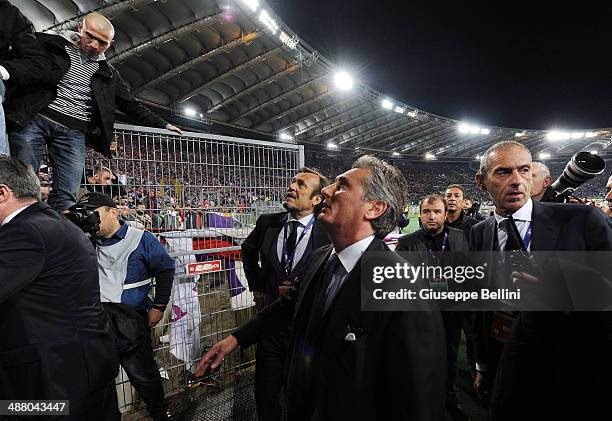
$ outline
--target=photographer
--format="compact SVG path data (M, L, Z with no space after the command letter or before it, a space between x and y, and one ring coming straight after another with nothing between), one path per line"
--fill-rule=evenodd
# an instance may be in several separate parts
M146 404L148 412L154 420L167 420L167 407L158 367L154 359L150 335L150 328L154 327L161 319L170 297L174 272L174 262L163 247L151 233L133 228L119 220L119 210L111 198L100 193L93 192L84 195L78 202L78 206L99 213L99 231L94 235L100 279L100 295L105 309L113 322L118 341L120 362L127 374L133 387L137 390ZM155 297L152 303L149 298L152 278L155 278Z
M10 158L0 157L0 328L4 336L0 343L0 398L10 400L36 399L41 400L69 400L69 416L61 419L76 420L119 419L114 381L118 371L117 353L108 320L101 305L94 249L81 231L40 201L40 184L32 169L20 161Z

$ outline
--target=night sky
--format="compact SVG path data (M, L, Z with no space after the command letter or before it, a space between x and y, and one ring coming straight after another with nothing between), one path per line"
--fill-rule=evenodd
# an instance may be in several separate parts
M406 1L268 0L268 4L291 29L312 46L334 62L354 71L360 81L397 100L439 115L486 125L538 129L579 129L611 127L612 121L612 6L584 1L570 2L568 6L561 3L533 0L529 3L494 1L484 4L473 2Z

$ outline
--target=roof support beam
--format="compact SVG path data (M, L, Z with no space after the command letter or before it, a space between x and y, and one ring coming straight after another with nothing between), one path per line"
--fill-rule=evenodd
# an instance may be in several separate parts
M268 123L274 120L277 120L284 117L297 109L303 108L324 98L332 93L333 91L332 89L328 89L328 90L304 102L292 107L285 111L277 115L275 115L257 124L255 127L256 128Z
M279 129L279 131L285 130L293 126L301 121L303 121L317 114L328 111L329 110L338 107L338 106L355 98L360 94L357 93L343 98L338 101L332 102L331 104L302 117L295 121Z
M373 119L363 122L362 122L355 126L350 127L342 131L331 136L327 141L331 141L339 138L345 134L356 130L362 127L363 126L376 122L386 117L388 117L388 114L383 114ZM315 138L320 137L324 135L324 133L320 133L322 134L312 137ZM328 133L332 131L334 130L329 130Z
M282 51L282 47L277 47L275 48L248 60L237 66L219 74L211 79L191 90L178 98L171 103L174 105L184 102L204 89L214 83L235 73L248 68L256 64L260 63Z
M95 11L105 16L109 19L111 19L129 10L138 10L138 9L158 0L122 0L124 1L118 2L89 11L85 13L80 13L75 16L74 17L40 30L49 31L56 31L64 29L73 29L77 27L78 21L88 13Z
M209 26L219 21L219 20L223 13L220 12L202 19L198 19L190 23L150 39L140 44L131 47L112 56L108 61L111 63L116 63L126 59L134 55L141 55L146 50L150 48L156 48L164 43L184 34L192 32L201 28Z
M296 71L301 67L301 63L297 63L287 67L286 69L279 72L275 73L264 79L240 91L224 100L221 101L207 111L209 113L217 111L226 105L254 92L255 91L264 87L270 83L274 82L285 76L290 74Z
M237 47L253 40L260 36L260 31L256 31L242 36L241 37L219 46L178 66L174 67L151 80L136 88L133 92L136 94L150 87L181 73L186 70L195 66L202 62L213 59L215 57L224 53L227 53Z
M368 138L369 146L373 148L378 148L385 144L388 144L400 136L405 135L405 133L415 127L421 125L422 128L422 122L412 119L380 135L375 136L369 139ZM381 135L383 137L381 140Z
M355 146L360 146L366 144L369 144L365 147L374 147L374 143L370 143L381 140L384 142L388 141L389 135L397 135L403 132L408 128L414 127L418 123L411 119L392 127L391 127L380 133L364 138L362 138L359 142L355 143Z
M307 132L320 126L324 124L327 124L336 119L346 114L359 109L365 106L370 105L368 102L361 102L356 105L347 109L340 111L333 115L317 122L295 133L296 136L300 136ZM316 137L334 130L347 123L345 122L342 123L313 136L311 137ZM368 112L360 114L364 117ZM355 120L352 117L349 121Z
M231 122L247 117L256 112L259 111L269 104L278 102L288 97L294 93L315 82L322 78L322 76L318 76L316 77L307 79L302 82L289 90L269 99L246 112L235 118Z
M382 117L391 118L391 119L384 123L372 128L366 130L353 136L351 136L347 139L343 139L338 143L342 145L355 140L355 139L362 138L366 135L370 133L374 132L390 125L397 124L398 120L400 120L402 116L396 113L393 115L385 115Z

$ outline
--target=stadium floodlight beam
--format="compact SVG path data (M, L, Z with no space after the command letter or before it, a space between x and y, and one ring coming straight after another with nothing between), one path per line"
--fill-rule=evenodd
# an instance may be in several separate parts
M548 140L554 141L565 140L569 140L571 136L569 132L554 131L550 131L547 135Z
M408 116L412 118L416 118L418 113L418 111L414 110L415 111L411 111L407 113Z
M400 153L398 152L393 152L392 156L393 155L395 157L399 157L400 155Z
M431 153L426 153L425 155L425 159L431 160L435 159L435 155Z
M539 154L539 159L546 159L551 158L551 154L550 153L542 152L540 153Z
M381 103L382 107L389 110L393 109L394 104L393 103L391 100L387 99L383 99Z
M254 12L256 12L258 7L259 7L259 1L257 0L242 0L242 3L246 5L248 7Z
M292 141L294 137L287 133L281 133L279 137L280 137L281 140L290 141Z
M337 150L339 149L338 145L332 142L328 142L327 145L327 149L333 150Z
M591 150L590 153L596 155L599 153L597 150Z
M335 85L339 90L346 91L350 91L353 87L354 82L351 75L345 71L338 71L334 76L334 81Z
M461 123L458 127L459 132L462 133L469 133L470 131L470 125L466 123Z
M394 109L395 112L401 114L405 113L406 107L398 106L397 105Z
M585 135L586 138L591 138L597 136L597 133L595 132L589 131L591 132L586 132Z
M584 137L584 132L575 132L571 134L571 138L574 139L580 139Z
M195 109L191 108L186 108L184 111L187 116L191 117L195 117L197 113Z
M484 135L488 135L490 133L490 129L486 128L481 128L480 130L480 134Z
M480 127L476 126L471 126L469 130L471 134L479 134L481 130Z

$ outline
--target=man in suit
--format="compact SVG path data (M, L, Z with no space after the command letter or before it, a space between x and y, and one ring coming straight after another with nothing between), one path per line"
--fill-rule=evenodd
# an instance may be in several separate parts
M432 194L423 198L420 203L420 216L421 228L413 233L400 238L396 250L408 260L412 261L407 253L405 257L401 252L411 252L410 257L415 257L422 262L426 262L431 265L442 266L460 264L456 260L457 252L468 252L468 243L465 235L461 230L445 226L445 221L447 217L447 204L444 198L436 194ZM442 313L446 340L447 366L446 408L453 421L464 421L469 419L459 402L458 390L456 385L458 352L463 318L463 312L455 311L446 311ZM447 251L453 252L449 259L442 253Z
M317 171L304 167L294 176L288 188L283 205L287 212L264 214L258 218L255 228L242 244L242 253L244 269L250 289L254 292L255 298L259 308L270 304L290 288L303 271L305 262L312 251L330 243L330 238L316 218L315 211L322 201L321 189L329 184L328 179ZM282 332L276 335L269 336L258 343L256 354L255 392L258 416L262 420L280 420L281 410L279 395L282 387L282 374L287 345L287 332Z
M367 419L372 420L440 420L443 415L445 358L441 315L423 300L410 303L412 311L361 311L361 292L373 285L370 277L361 278L361 255L376 252L379 263L392 266L406 261L388 249L382 239L396 227L406 194L406 182L398 169L372 156L362 156L355 163L352 169L338 176L335 183L323 189L324 205L319 218L331 236L332 244L313 252L297 285L224 340L214 345L199 362L196 372L201 374L210 366L216 368L225 355L240 346L246 346L291 325L291 335L286 390L289 420Z
M532 162L532 170L533 178L532 183L531 196L532 200L541 201L546 192L548 187L552 184L553 180L551 176L549 168L543 163L539 162Z
M0 285L0 328L5 338L0 343L0 399L20 400L27 399L69 400L69 419L80 420L119 419L114 379L118 372L117 350L100 299L95 250L81 230L40 201L40 183L31 168L18 160L0 157Z
M491 416L493 420L525 420L606 419L612 411L607 391L612 389L611 328L609 313L573 312L544 312L524 311L519 313L503 348L494 380L491 399ZM476 181L482 190L487 191L495 205L495 215L473 227L470 239L471 250L496 251L610 251L612 247L612 224L595 207L567 204L541 203L530 198L532 179L531 154L522 144L512 141L496 143L483 155ZM491 322L482 316L483 323L477 348L477 359L480 370L476 382L476 387L482 387L483 381L492 376L496 357L495 345L490 336ZM539 281L524 273L514 272L510 275L515 283ZM536 268L546 273L550 268Z
M447 187L444 196L448 210L446 214L446 226L462 230L468 239L471 227L477 223L477 220L464 214L465 205L465 196L463 187L457 184L452 184Z

